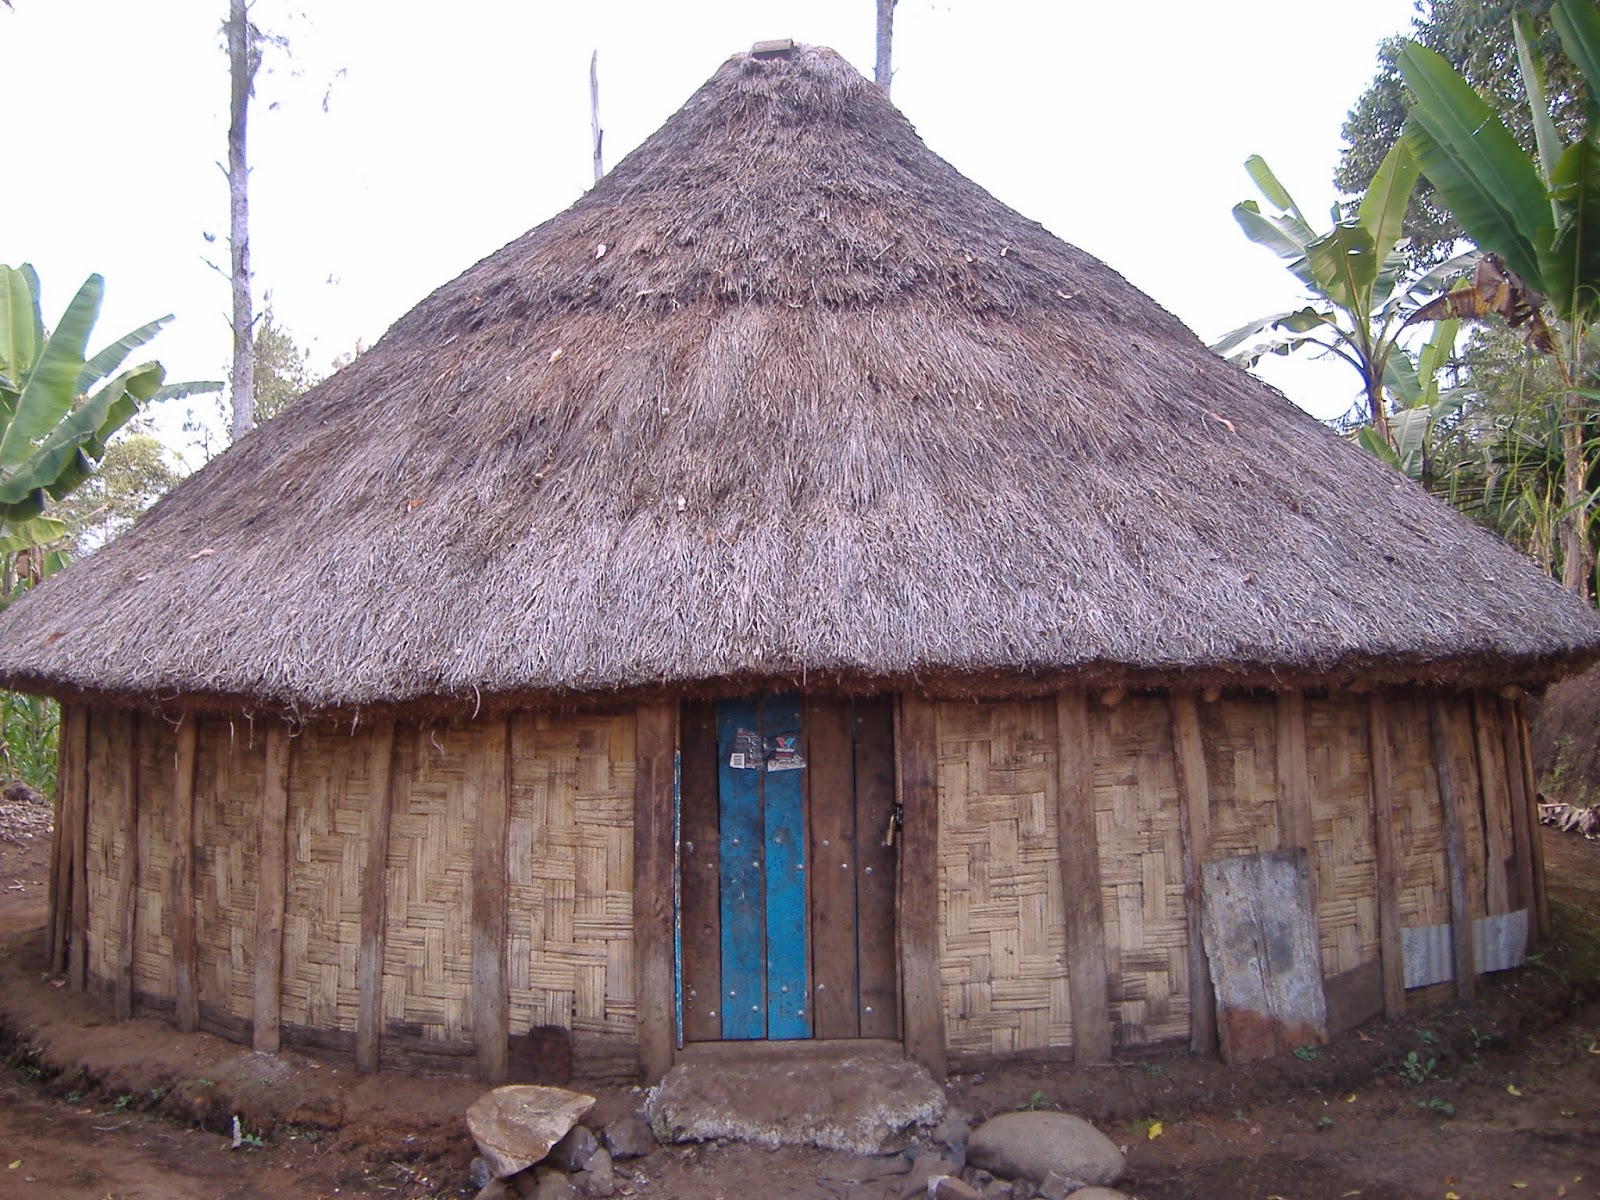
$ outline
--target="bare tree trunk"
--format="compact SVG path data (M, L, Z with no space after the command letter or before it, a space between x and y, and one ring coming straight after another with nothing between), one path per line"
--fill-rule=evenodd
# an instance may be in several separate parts
M1568 360L1563 364L1566 387L1561 426L1563 474L1562 498L1564 511L1560 520L1560 537L1563 559L1562 584L1568 589L1587 599L1595 573L1595 554L1588 535L1594 502L1588 494L1587 482L1590 466L1584 444L1586 406L1576 382L1583 378L1583 349L1586 330L1575 321L1567 329L1569 345Z
M592 53L590 67L590 98L594 181L598 184L604 173L602 149L603 131L600 125L598 104L599 90L597 70L598 50Z
M876 0L877 23L876 28L876 59L874 80L887 97L890 93L892 70L893 13L897 0Z
M254 427L253 378L253 323L248 225L248 170L246 152L246 127L254 76L259 62L259 53L250 29L247 0L230 0L227 27L231 90L227 172L230 196L230 234L233 352L231 383L231 436L235 441Z

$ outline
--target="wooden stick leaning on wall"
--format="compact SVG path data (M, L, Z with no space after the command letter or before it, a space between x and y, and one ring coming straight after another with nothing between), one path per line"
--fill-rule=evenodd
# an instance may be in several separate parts
M69 985L73 991L84 991L87 980L88 905L87 871L89 711L81 705L72 705L63 711L60 730L64 751L62 759L66 774L57 781L72 815L67 836L70 885L70 910L68 932L68 966Z
M1312 917L1316 921L1319 890L1308 760L1304 693L1296 691L1277 692L1275 729L1280 849L1304 849L1307 853L1312 902Z
M386 880L389 834L394 801L395 728L392 721L384 721L373 730L369 749L369 797L364 819L363 839L365 850L361 888L360 935L357 963L358 1006L356 1040L357 1071L371 1074L379 1069L382 1025L382 980L386 930Z
M70 911L71 862L68 854L70 810L66 804L63 783L67 776L66 760L68 740L58 732L56 786L53 798L53 813L48 882L45 952L50 974L61 974L65 971L68 915ZM62 705L60 723L64 727L68 706Z
M1450 767L1448 715L1437 690L1430 690L1428 700L1434 757L1445 826L1447 867L1449 880L1454 968L1457 997L1464 1002L1474 999L1476 989L1475 954L1472 939L1472 922L1468 905L1465 856L1461 825L1461 805L1465 798L1458 795L1457 781Z
M480 1078L491 1084L504 1083L508 1071L509 1009L505 964L507 926L506 897L507 827L510 797L509 717L486 723L483 727L481 777L473 851L472 903L472 993L473 1024Z
M1515 727L1520 751L1518 756L1523 774L1532 834L1530 841L1534 898L1532 909L1537 940L1542 942L1550 936L1550 919L1545 858L1538 817L1538 792L1533 773L1530 732L1526 712L1525 699L1520 698L1513 702Z
M122 716L119 726L126 740L118 751L120 763L119 812L118 820L122 833L122 853L117 880L117 910L121 915L120 939L116 953L116 972L114 982L114 1012L118 1020L129 1020L133 1014L133 981L134 945L137 929L136 915L139 848L138 799L141 714L129 712Z
M932 700L904 692L897 703L895 736L896 782L903 819L898 881L897 929L901 959L902 1025L907 1056L922 1064L936 1080L944 1080L948 1070L942 995L939 976L938 867L937 707Z
M1074 1061L1080 1064L1105 1063L1111 1058L1112 1040L1098 842L1095 820L1092 744L1089 732L1087 696L1080 688L1056 694L1057 738L1056 809L1069 994L1072 1008Z
M1176 778L1182 813L1180 825L1183 849L1188 948L1187 959L1191 1013L1191 1052L1213 1054L1217 1049L1215 996L1202 934L1200 885L1201 865L1209 855L1210 831L1210 789L1195 693L1181 690L1169 694Z
M258 837L258 874L254 963L253 1021L253 1049L259 1053L276 1054L281 1046L282 959L287 885L287 842L289 751L289 729L283 721L269 719L265 737L265 757Z
M1373 808L1375 859L1375 881L1379 926L1379 945L1386 1019L1395 1019L1406 1012L1405 971L1402 928L1399 903L1399 856L1397 851L1393 799L1393 770L1389 733L1387 700L1384 693L1376 691L1368 696L1369 765Z
M170 861L173 914L173 955L175 979L175 1025L179 1032L193 1032L198 1028L197 955L193 866L194 819L194 799L196 775L197 719L193 714L186 714L177 728Z
M636 979L640 1062L646 1081L656 1082L672 1067L676 1042L673 940L673 880L674 760L678 737L678 703L662 701L639 704L636 715L636 765L634 807L635 863L633 893Z

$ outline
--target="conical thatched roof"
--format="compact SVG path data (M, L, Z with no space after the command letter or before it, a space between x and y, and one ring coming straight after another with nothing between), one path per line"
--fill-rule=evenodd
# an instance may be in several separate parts
M862 686L911 680L951 691L1008 691L1060 681L1218 683L1542 680L1600 653L1600 624L1523 559L1206 349L1179 322L1103 264L1010 210L931 153L884 97L830 50L801 48L785 55L733 57L675 116L578 203L430 295L360 359L176 489L129 533L12 607L0 621L0 680L61 695L328 709L414 704L449 707L672 685L706 689L821 676Z

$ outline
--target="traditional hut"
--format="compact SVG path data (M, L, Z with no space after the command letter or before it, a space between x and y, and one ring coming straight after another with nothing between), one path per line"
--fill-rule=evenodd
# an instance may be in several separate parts
M1237 1054L1405 1007L1407 990L1449 980L1465 996L1481 972L1514 963L1545 916L1521 693L1600 656L1596 618L1516 554L1223 360L1108 267L1010 210L929 151L884 96L829 50L783 47L737 56L581 201L426 298L366 354L174 490L126 535L37 589L0 617L0 680L65 705L51 949L75 986L104 990L119 1016L147 1009L273 1050L282 1040L352 1053L361 1067L455 1064L498 1080L518 1070L514 1040L541 1026L569 1032L579 1072L658 1074L699 1042L739 1039L893 1039L933 1068L1017 1053L1103 1059L1116 1048L1189 1038ZM1255 999L1233 990L1252 947L1263 952Z

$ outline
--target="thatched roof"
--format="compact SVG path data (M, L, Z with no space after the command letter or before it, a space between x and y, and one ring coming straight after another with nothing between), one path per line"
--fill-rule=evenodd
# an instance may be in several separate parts
M910 681L945 691L1015 690L1059 681L1220 684L1540 681L1600 653L1596 617L1517 555L1202 346L1188 329L1102 263L1013 212L929 151L890 103L832 51L800 48L787 55L733 57L672 119L572 208L507 246L425 299L356 362L178 487L130 532L30 595L0 617L0 680L17 687L130 701L230 699L311 711L414 704L450 707L672 686L708 690L817 677L858 687Z

